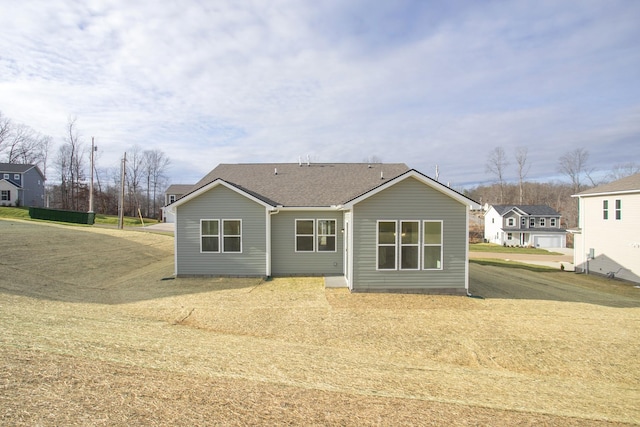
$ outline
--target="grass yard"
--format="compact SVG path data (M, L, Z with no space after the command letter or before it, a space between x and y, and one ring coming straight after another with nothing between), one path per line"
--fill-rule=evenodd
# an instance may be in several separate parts
M558 252L549 251L545 249L536 248L532 247L524 247L506 246L490 243L474 243L469 245L470 252L480 252L503 253L529 254L548 255L562 255Z
M640 423L640 366L637 361L640 344L640 290L623 283L590 276L471 263L471 292L481 298L421 295L351 294L346 289L324 289L321 278L280 278L266 282L256 279L173 279L173 237L161 234L0 219L0 398L0 425L47 425L487 425L559 425L582 426L635 425Z

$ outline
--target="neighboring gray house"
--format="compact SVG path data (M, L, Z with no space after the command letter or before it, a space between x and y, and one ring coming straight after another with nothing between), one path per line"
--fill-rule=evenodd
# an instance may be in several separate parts
M485 214L484 237L486 242L510 246L529 246L547 248L566 248L566 230L561 227L561 215L551 207L544 205L493 205L488 207Z
M221 164L194 186L194 190L169 206L176 216L175 243L175 276L267 276L308 275L341 276L353 292L420 292L462 294L468 293L468 221L470 208L479 209L477 203L446 186L403 164Z
M17 206L44 207L45 199L45 178L43 174L36 165L24 164L0 163L0 206Z
M601 185L574 195L578 200L579 207L578 228L571 230L574 234L574 263L576 272L596 273L640 283L640 173L610 183Z
M169 186L165 192L165 203L162 209L163 214L162 217L163 222L167 222L171 223L175 222L175 216L165 207L179 199L189 192L193 188L193 184L173 184Z

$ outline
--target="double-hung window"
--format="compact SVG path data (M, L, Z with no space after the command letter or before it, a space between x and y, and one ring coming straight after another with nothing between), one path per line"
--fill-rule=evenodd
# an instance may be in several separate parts
M608 212L609 208L608 204L608 200L603 200L603 218L604 220L608 220Z
M546 219L544 218L540 218L540 227L545 227L546 225Z
M443 226L443 221L424 221L423 226L423 269L442 269L443 235L442 236Z
M201 252L220 252L219 225L219 220L207 220L203 219L201 222Z
M531 217L533 218L530 218L529 222L529 226L531 227L535 227L535 218Z
M315 244L314 225L315 220L311 219L306 219L300 220L296 220L296 245L295 252L313 252Z
M515 224L515 219L513 218L508 218L507 220L507 224L509 227L513 227Z
M550 227L556 227L556 218L550 218Z
M231 220L203 219L201 222L201 252L223 252L227 253L238 252L242 252L242 231L241 220ZM222 226L219 225L222 221Z
M2 190L0 193L0 200L5 201L10 201L11 199L10 190Z
M378 257L377 267L381 270L395 270L397 267L396 261L397 247L397 225L396 221L378 221L377 239Z
M241 220L222 220L223 224L222 230L223 232L223 252L242 252L242 241Z
M621 201L620 199L616 199L615 202L615 219L617 220L621 220Z
M336 220L319 219L317 222L317 252L336 252Z
M420 234L418 221L401 221L400 252L400 269L419 269L419 238Z

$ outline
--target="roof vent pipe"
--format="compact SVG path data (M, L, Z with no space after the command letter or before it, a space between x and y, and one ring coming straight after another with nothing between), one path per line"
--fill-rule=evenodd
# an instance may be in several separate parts
M307 155L307 166L310 166L310 155Z
M274 175L278 175L278 173L277 168L274 168Z
M299 156L299 166L302 166L302 163L301 156Z
M384 176L383 171L381 171L380 178L382 181L384 178Z

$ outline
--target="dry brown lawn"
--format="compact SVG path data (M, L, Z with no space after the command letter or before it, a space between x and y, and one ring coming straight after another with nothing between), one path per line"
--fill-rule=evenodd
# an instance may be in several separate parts
M595 277L558 272L541 272L471 264L471 292L480 298L420 295L350 294L346 289L324 289L322 278L234 279L173 279L173 237L159 234L8 220L0 220L0 425L594 425L640 424L640 290L630 285Z

